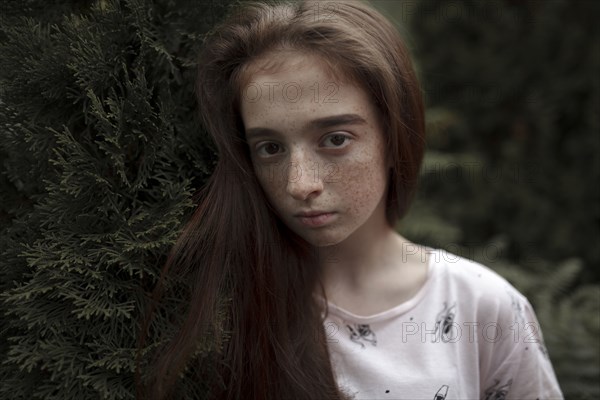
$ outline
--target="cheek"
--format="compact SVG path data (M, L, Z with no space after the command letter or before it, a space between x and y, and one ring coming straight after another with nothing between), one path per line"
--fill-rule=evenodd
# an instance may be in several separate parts
M352 213L359 214L366 211L371 211L377 206L387 187L387 172L383 161L376 157L368 156L359 161L355 161L344 166L340 166L340 175L337 183L342 195L346 200L350 200L349 204Z
M361 173L356 173L349 181L346 191L347 198L353 199L352 204L353 211L356 213L360 213L364 210L371 211L375 209L385 190L386 183L384 179L378 175L370 173L370 171L364 171Z

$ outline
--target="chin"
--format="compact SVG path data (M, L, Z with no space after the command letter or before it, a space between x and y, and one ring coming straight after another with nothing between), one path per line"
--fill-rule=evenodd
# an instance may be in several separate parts
M305 233L300 233L299 235L310 244L315 247L326 247L336 245L342 242L346 237L341 237L337 235L331 235L323 234L323 235L316 233L308 235Z

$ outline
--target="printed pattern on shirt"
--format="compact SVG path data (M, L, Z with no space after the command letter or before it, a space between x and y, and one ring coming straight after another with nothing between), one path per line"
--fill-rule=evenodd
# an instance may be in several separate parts
M484 396L485 394L484 400L505 400L508 393L512 384L512 378L505 383L506 384L500 385L500 380L495 380L495 384L489 387L484 391Z
M345 324L350 333L349 337L352 341L361 345L361 348L365 348L364 342L370 342L373 346L377 346L377 341L375 333L371 330L370 325L366 324Z
M436 340L440 339L444 342L447 342L451 340L450 334L453 322L454 324L456 302L451 305L453 306L448 306L448 302L443 302L444 306L442 310L438 313L436 317L435 328L435 336Z
M449 387L448 385L442 385L442 386L436 393L433 399L434 400L445 400L447 396Z

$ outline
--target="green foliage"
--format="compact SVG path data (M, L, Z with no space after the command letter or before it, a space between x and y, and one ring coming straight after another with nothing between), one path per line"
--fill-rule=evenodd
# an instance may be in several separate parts
M133 399L133 375L138 323L148 290L153 287L160 267L193 206L193 193L208 178L216 157L212 144L199 128L195 115L194 85L196 57L203 35L226 10L228 4L132 0L125 1L57 2L53 8L46 1L8 2L0 26L0 154L2 159L1 190L2 253L0 257L0 397L15 399ZM163 313L152 323L151 332L163 331L174 324ZM146 352L157 345L159 338L151 336ZM177 310L177 300L168 304ZM198 390L191 381L190 390Z
M462 179L460 188L455 187L456 180L447 177L448 182L438 181L427 189L427 196L444 198L448 204L438 211L461 226L464 241L474 244L483 244L501 231L512 238L506 253L514 262L523 257L558 259L578 257L583 261L582 280L600 281L600 247L592 244L600 238L600 190L596 182L600 181L600 118L598 110L600 103L600 35L595 18L600 14L600 3L593 1L563 1L524 2L504 1L484 2L463 0L451 2L441 1L405 2L403 18L410 14L410 31L429 107L429 114L436 113L435 119L449 125L429 132L431 150L451 153L468 152L482 158L476 168L484 174L476 181Z

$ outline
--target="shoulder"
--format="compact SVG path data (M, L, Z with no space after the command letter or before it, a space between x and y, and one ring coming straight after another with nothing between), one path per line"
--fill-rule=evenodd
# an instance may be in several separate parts
M526 298L510 283L496 272L483 264L441 249L431 249L430 256L430 264L435 270L438 277L436 284L451 292L463 303L479 309L483 312L497 314L511 314L513 319L515 313L519 313L528 302Z
M430 265L434 268L438 269L438 272L447 283L463 286L470 291L479 292L487 292L492 291L493 293L502 292L509 290L516 290L506 279L490 268L480 263L441 249L429 249Z
M473 289L485 287L486 290L503 290L508 286L512 286L507 280L485 265L473 260L463 257L442 249L430 249L429 255L431 264L435 266L444 277L453 281L470 285L475 285Z

